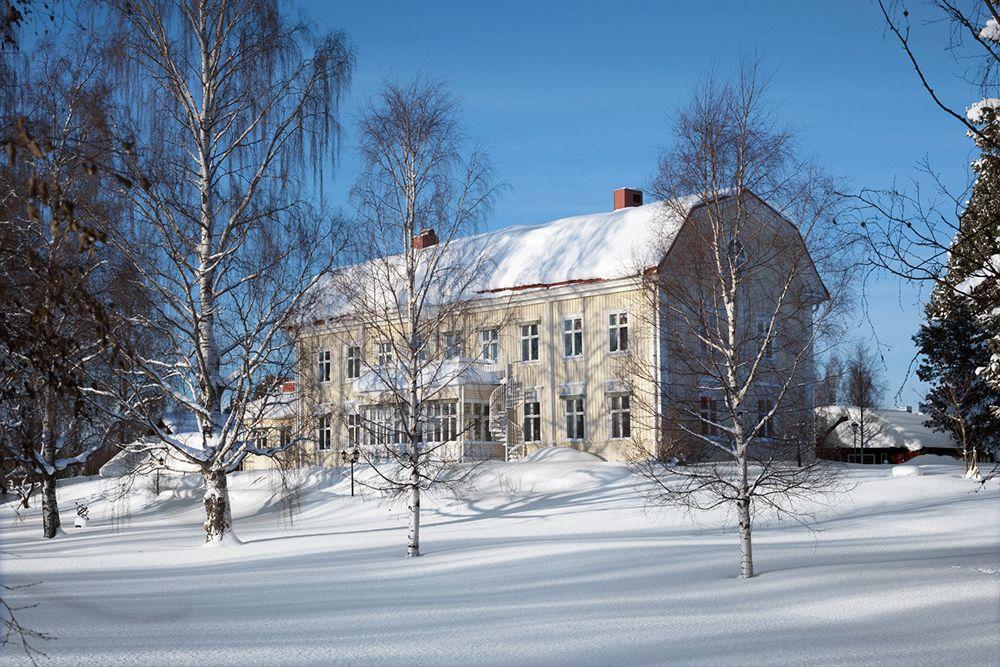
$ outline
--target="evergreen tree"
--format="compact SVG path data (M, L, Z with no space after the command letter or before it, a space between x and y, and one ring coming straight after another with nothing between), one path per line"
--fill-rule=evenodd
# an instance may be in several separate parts
M931 385L921 409L931 416L924 425L951 435L962 455L967 476L978 477L978 454L995 449L1000 443L1000 418L989 408L998 404L1000 393L995 386L990 385L977 370L988 364L990 333L979 318L974 316L970 302L941 287L934 291L925 311L927 319L913 339L922 357L916 371L917 377Z

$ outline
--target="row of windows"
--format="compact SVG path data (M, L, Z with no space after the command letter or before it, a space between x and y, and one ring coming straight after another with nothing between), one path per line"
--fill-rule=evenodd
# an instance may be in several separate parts
M353 445L364 443L370 446L396 444L404 441L401 423L391 408L375 407L366 410L364 418L359 414L348 415L347 425L349 442ZM422 436L424 442L445 442L455 440L458 435L457 402L438 402L430 405ZM466 402L464 435L468 441L491 442L493 438L489 428L489 407L488 403ZM609 397L610 437L617 439L631 437L631 406L629 395L614 395ZM565 424L565 439L574 441L586 439L585 397L564 398ZM530 443L542 441L540 402L530 401L524 404L523 433L524 441ZM317 444L320 450L332 449L333 426L330 416L323 416L318 421Z
M616 312L608 314L608 352L615 353L626 352L629 348L629 321L627 312ZM582 317L571 317L563 321L563 357L576 359L584 354L583 322ZM540 352L540 342L539 323L520 324L520 360L524 362L538 361ZM480 356L484 361L496 362L499 357L499 329L492 328L480 330ZM361 375L362 359L360 346L348 346L346 356L346 379L357 379ZM463 356L462 332L444 332L444 352L446 358L459 358ZM329 382L332 378L332 355L329 349L318 351L318 382ZM394 357L392 344L388 342L379 342L376 349L378 366L385 366L393 363ZM426 344L420 348L426 358Z

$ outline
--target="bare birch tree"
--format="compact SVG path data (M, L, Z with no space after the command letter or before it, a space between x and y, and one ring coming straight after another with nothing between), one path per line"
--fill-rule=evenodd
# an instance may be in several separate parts
M359 140L363 169L352 193L358 214L353 247L358 264L339 272L333 283L351 347L369 352L360 356L358 380L368 392L369 410L349 409L343 417L355 420L353 440L365 440L364 455L375 465L376 487L387 493L405 495L409 517L407 557L420 556L421 493L438 485L454 485L470 472L453 469L462 456L455 443L467 425L460 424L453 386L478 372L478 349L470 355L477 318L474 302L490 263L473 241L461 238L477 230L498 196L491 165L481 149L466 150L467 141L457 123L458 104L443 84L420 77L406 84L390 82L361 111Z
M675 120L674 147L663 156L653 190L665 202L658 267L646 273L649 326L662 353L651 366L648 359L626 359L622 377L631 380L637 415L648 415L653 442L637 440L630 459L648 484L650 502L700 510L722 507L735 513L740 533L740 577L754 576L751 535L753 516L765 510L802 519L809 501L835 487L834 473L812 455L814 365L846 300L848 247L838 246L832 183L819 169L795 156L793 136L779 121L765 99L766 83L755 62L746 62L733 80L706 79Z
M120 119L121 161L137 188L122 188L131 205L133 228L114 239L159 304L157 314L139 323L168 342L168 353L151 355L137 349L132 387L152 384L197 421L200 437L191 443L160 429L158 415L139 410L147 425L180 456L200 469L205 481L206 542L221 542L233 531L226 477L251 453L270 456L281 446L261 448L247 435L268 410L268 400L253 401L253 392L265 376L286 377L294 366L295 312L340 250L332 218L306 204L309 184L322 184L323 166L333 160L338 144L338 102L351 74L352 56L343 33L315 35L306 24L290 21L275 2L246 0L136 0L107 3L119 26L112 48L124 90Z

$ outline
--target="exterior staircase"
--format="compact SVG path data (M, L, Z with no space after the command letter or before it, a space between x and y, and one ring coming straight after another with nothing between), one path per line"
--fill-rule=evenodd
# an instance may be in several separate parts
M517 418L518 410L524 398L523 383L512 377L509 365L507 371L490 397L489 429L494 441L502 445L505 453L505 460L510 461L522 458L525 454L523 435L523 427Z

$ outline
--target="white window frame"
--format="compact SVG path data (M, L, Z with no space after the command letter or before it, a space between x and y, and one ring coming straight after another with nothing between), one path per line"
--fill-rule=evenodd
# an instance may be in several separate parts
M490 415L488 402L478 401L467 401L465 404L464 416L465 420L464 430L465 438L468 442L477 443L485 443L492 442L492 435L489 429L489 421Z
M756 401L755 424L760 421L764 415L774 409L774 413L762 426L757 437L763 439L772 439L776 437L776 426L775 422L778 412L775 408L777 404L777 394L780 388L776 385L768 384L761 384L756 389Z
M331 417L327 415L319 417L317 429L317 449L320 451L328 451L332 449L333 434L332 421Z
M436 401L427 405L427 417L424 423L423 441L430 443L442 443L454 441L457 436L458 428L458 413L456 401Z
M626 393L612 394L608 396L610 434L610 438L614 440L626 439L631 438L631 402L630 395Z
M327 383L331 381L332 375L332 351L328 349L320 349L317 354L317 359L318 363L317 367L318 383Z
M445 346L444 355L446 359L460 359L462 356L463 341L461 332L457 331L449 331L444 333Z
M377 343L377 361L379 367L383 367L388 366L394 363L394 350L391 342L387 341L384 341Z
M573 315L575 316L564 317L562 326L563 338L563 356L567 359L577 359L582 357L584 348L583 341L583 315Z
M526 401L524 404L523 426L524 440L525 443L536 443L542 441L541 434L541 413L539 401ZM528 406L533 406L530 411Z
M756 319L756 336L759 344L763 346L763 350L761 358L769 361L774 359L774 341L777 331L776 325L769 338L767 334L771 319L769 316L758 316Z
M481 352L481 358L486 362L497 363L499 355L499 329L495 328L487 328L480 330Z
M702 392L699 396L699 416L700 432L702 436L713 437L717 437L721 435L722 431L719 426L720 420L719 406L720 400L718 396L707 392Z
M350 413L347 418L347 423L348 441L351 446L356 448L361 446L364 434L361 415L358 413Z
M629 329L629 321L628 312L624 310L613 311L608 313L608 331L609 353L614 354L622 354L628 352L630 342Z
M575 442L586 440L586 401L584 396L570 396L564 398L565 428L566 426L566 439Z
M362 364L361 346L347 345L345 351L346 369L345 367L346 379L351 380L359 378L361 374Z
M540 326L538 322L529 322L520 325L521 341L521 362L534 362L539 360L540 346L540 339L539 332Z

